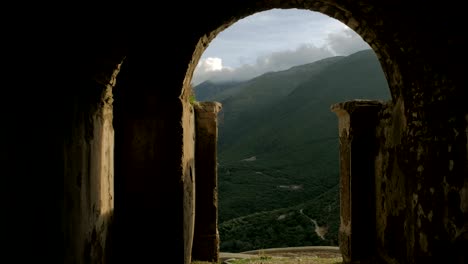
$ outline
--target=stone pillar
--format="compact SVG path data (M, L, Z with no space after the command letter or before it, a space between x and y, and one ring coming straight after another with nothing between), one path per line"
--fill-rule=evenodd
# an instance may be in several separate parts
M375 221L375 185L374 158L377 147L375 133L375 129L377 122L377 115L382 106L381 102L368 100L355 100L332 105L331 110L337 114L339 122L340 154L340 221L339 240L344 263L365 263L371 260L374 255Z
M188 101L184 101L183 106L184 108L182 122L184 131L182 167L184 168L183 173L183 207L184 253L184 264L191 264L192 249L194 237L195 221L195 177L195 118L194 107Z
M192 259L201 261L218 262L219 253L218 214L217 159L217 114L221 108L221 104L216 102L202 102L195 105L195 120L196 128L195 151L196 184L195 191L195 226L194 239L192 251Z
M113 98L112 91L122 64L112 60L98 65L105 69L72 90L73 95L67 98L68 109L63 110L67 117L67 131L62 152L64 165L63 170L63 214L63 242L65 251L63 263L103 263L101 264L112 263L111 259L112 231L114 204L114 139L113 116Z

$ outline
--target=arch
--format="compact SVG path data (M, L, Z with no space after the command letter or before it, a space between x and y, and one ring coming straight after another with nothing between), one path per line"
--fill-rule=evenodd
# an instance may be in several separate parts
M237 14L222 22L214 29L205 33L198 41L196 45L183 82L183 87L188 87L192 78L194 70L201 56L210 43L219 33L239 20L256 13L272 9L303 9L322 13L343 23L360 35L372 48L376 54L379 60L387 79L392 97L394 100L401 94L402 80L402 76L399 65L395 58L401 57L400 51L412 49L411 45L404 45L401 39L395 38L389 41L388 36L396 36L396 32L399 32L399 28L388 28L383 26L383 17L380 18L373 14L375 8L363 6L359 10L354 4L340 3L337 1L313 1L309 2L281 1L259 1L251 6L243 7Z
M398 156L416 156L413 146L402 146L404 141L419 140L417 134L436 135L438 130L423 130L420 124L425 117L421 117L436 99L430 95L433 89L440 89L440 84L433 84L434 80L444 82L448 80L448 85L453 87L463 82L456 75L460 68L455 67L460 63L453 63L448 56L457 50L461 51L458 46L436 39L434 32L422 28L432 28L436 32L441 33L445 30L429 17L437 13L437 6L429 4L422 7L410 4L406 5L399 2L394 4L386 1L377 3L334 1L257 1L252 3L241 2L236 6L216 17L205 30L197 41L184 78L184 89L189 85L193 72L202 54L208 45L220 32L240 19L265 10L296 8L319 12L341 21L357 33L372 47L378 58L387 80L392 97L392 103L385 112L386 117L376 123L383 122L379 136L382 141L379 151L384 152L384 157L399 160ZM391 233L397 231L401 234L410 236L406 242L412 248L406 252L393 248L384 253L378 252L380 258L410 259L423 260L416 254L428 254L427 237L419 237L420 249L416 248L417 233L413 218L416 212L410 212L410 217L400 215L401 219L393 221L386 211L379 221L391 221L380 227L381 239L390 239L391 234L384 238L383 232ZM415 185L414 181L402 175L406 175L396 164L379 164L379 178L390 172L398 174L404 179L400 190ZM436 120L444 122L443 117L456 112L452 107ZM394 198L394 204L405 203L407 198ZM412 224L410 229L401 230L404 221ZM443 35L451 39L456 38L451 31ZM384 182L379 191L387 195ZM450 100L460 102L454 94ZM386 129L393 132L393 136L383 131ZM448 47L454 47L454 50L444 51ZM432 149L439 149L437 145L433 144ZM438 123L425 119L426 123ZM397 247L393 240L392 247ZM386 202L382 197L382 205ZM445 231L437 231L445 235ZM434 54L435 49L440 53ZM459 89L457 94L462 95ZM459 118L464 118L460 113ZM436 44L441 46L436 48ZM384 127L392 123L389 127Z
M193 63L190 64L189 68L194 70L193 65L197 65L198 61L210 42L223 30L232 25L234 23L230 23L228 26L224 25L220 27L208 34L211 37L205 37L201 38L197 45L197 48L194 53L194 57L192 60ZM318 8L317 6L317 10L327 11L329 13L333 13L335 16L343 18L341 19L347 22L348 25L353 25L357 28L360 29L359 23L352 18L353 17L344 19L345 16L340 14L348 14L348 18L350 15L350 13L340 9L328 8ZM193 72L187 72L187 74L184 81L184 85L188 85L192 76ZM368 39L372 40L374 42L375 37L367 31L363 31L366 35ZM306 10L317 12L311 9ZM253 16L256 12L252 13ZM370 34L373 37L369 37ZM245 15L241 18L246 17ZM368 43L371 41L367 41Z
M93 53L86 55L84 60L73 54L74 62L81 61L82 71L73 76L67 71L69 80L78 75L87 86L91 75L110 79L110 73L123 56L127 55L117 79L117 87L127 73L131 91L125 103L125 119L121 127L116 127L116 138L121 137L123 129L146 138L158 148L145 154L154 155L154 160L137 160L137 155L120 157L116 164L135 162L126 168L129 176L138 175L142 181L132 187L135 195L128 208L128 227L136 227L135 246L128 252L150 251L150 246L139 248L140 239L148 236L159 237L166 243L163 249L179 257L188 243L180 243L183 210L178 207L182 202L179 176L190 172L181 159L186 141L179 135L188 135L180 121L187 117L183 114L188 103L180 94L187 88L196 65L207 45L222 30L240 19L258 12L276 8L297 8L320 12L344 23L356 32L371 46L378 57L387 79L394 103L385 113L389 125L381 129L382 149L385 153L379 157L381 175L392 179L381 184L381 193L387 195L386 187L402 192L381 201L383 206L378 239L381 247L388 251L381 254L392 261L420 261L434 252L441 256L445 248L450 249L455 238L451 228L458 228L467 218L456 206L450 206L444 191L449 191L454 196L453 190L465 190L466 174L466 156L466 137L460 132L466 129L466 109L456 110L466 98L463 60L454 61L455 56L466 44L455 35L461 27L460 11L448 4L444 6L428 3L420 7L397 1L325 1L257 1L209 1L185 3L167 3L164 10L182 20L181 24L168 25L166 21L154 14L155 9L149 8L147 23L136 23L120 18L115 31L129 38L129 43L121 43L104 34L105 40L100 50L93 46ZM170 60L172 54L174 58L164 73L162 86L150 83L158 66L153 65L159 56ZM176 199L164 207L167 217L162 220L150 212L155 206L144 199L157 197L161 205L168 200L165 195ZM434 207L433 222L421 218L417 207L411 208L412 202L425 205L423 209ZM116 143L116 153L126 146L130 152L138 149L130 136ZM159 33L164 39L163 52L155 48L160 40L151 40L146 30L161 29ZM141 213L143 222L130 219L131 214ZM86 99L78 98L75 104L90 107ZM445 20L440 23L431 17L440 13ZM155 190L148 187L155 183L165 187ZM396 239L401 239L408 249L404 251ZM156 173L163 180L158 182L152 178ZM163 223L163 228L155 227L154 222ZM65 91L66 95L75 98L71 91ZM90 93L77 85L86 96ZM439 156L447 153L447 145L451 156ZM423 228L427 232L417 238ZM111 47L119 47L114 54ZM457 221L446 223L451 217ZM158 191L166 193L156 197ZM151 128L158 128L156 135ZM169 232L160 236L159 231ZM142 168L136 174L134 168ZM446 25L454 27L447 31ZM100 41L92 39L93 45ZM71 106L68 112L75 113ZM70 181L74 171L70 170ZM142 76L144 80L135 80Z

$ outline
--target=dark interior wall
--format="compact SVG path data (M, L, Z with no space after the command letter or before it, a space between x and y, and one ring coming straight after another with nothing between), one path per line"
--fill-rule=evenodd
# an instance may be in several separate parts
M55 122L54 118L61 118L61 114L55 114L57 104L46 97L42 99L41 93L24 89L23 84L35 85L33 82L28 82L22 74L8 69L4 74L1 99L0 116L2 123L0 131L0 176L2 180L0 191L1 224L0 228L2 248L1 262L29 262L33 255L38 259L47 259L54 263L63 262L64 250L61 233L63 201L63 147L62 126ZM9 64L12 68L17 65Z
M47 7L30 5L15 9L12 5L7 12L16 18L1 22L5 25L3 62L6 66L2 75L3 83L1 94L0 115L5 124L0 130L1 176L3 181L0 192L2 217L1 224L2 262L30 263L35 262L60 263L100 263L105 255L111 203L110 190L100 176L110 179L113 166L107 166L112 160L112 131L112 112L108 108L112 103L106 92L112 74L120 60L110 45L106 50L92 32L86 37L72 17Z
M407 117L402 101L398 100L395 104L389 104L381 113L380 123L376 130L380 146L376 159L376 230L377 234L376 241L378 256L387 263L466 263L467 259L467 190L468 182L466 166L467 150L467 134L459 134L459 129L466 131L467 124L465 120L459 121L458 125L447 125L450 129L444 132L434 128L434 121L455 122L464 113L449 115L442 109L439 114L445 116L433 118L429 116L417 118L417 114L412 114L411 118ZM418 125L419 129L413 127Z
M174 253L183 250L182 216L183 194L181 158L182 152L182 127L180 123L182 116L182 105L176 96L171 97L158 92L157 78L152 74L154 80L150 81L150 76L145 76L145 69L140 70L139 66L133 67L134 58L129 56L123 66L115 91L115 117L114 122L116 131L115 162L115 189L116 197L115 201L116 239L116 259L131 260L133 255L136 260L151 259L150 255L160 250L154 249L158 244L162 252ZM178 262L182 263L184 254L178 253L179 258ZM154 254L152 258L158 257Z
M68 245L64 243L65 215L64 189L66 180L64 176L65 168L64 152L65 140L71 137L72 116L70 105L71 97L65 96L64 87L74 90L80 84L67 85L71 80L60 74L59 59L54 53L55 44L45 45L45 39L52 37L45 32L38 38L43 23L39 20L33 24L17 24L11 21L5 22L4 43L5 52L2 60L6 67L3 67L0 112L2 123L0 131L0 162L2 183L0 189L1 226L2 262L18 262L45 261L51 263L63 263ZM16 13L10 8L10 14L25 22L29 21L27 10ZM71 64L60 65L66 67Z
M460 72L467 67L459 63L466 58L461 49L462 41L459 37L459 16L443 7L428 5L422 5L408 8L398 16L407 27L401 32L415 36L394 46L402 51L390 65L398 63L399 73L388 78L392 91L401 91L394 94L394 101L382 115L382 121L378 135L381 143L381 150L376 158L377 162L376 173L377 241L379 256L390 263L435 263L439 262L462 263L466 262L467 228L468 215L466 209L467 163L466 132L467 120L466 89L460 88L467 85ZM438 16L444 17L439 21L429 18ZM387 45L395 44L389 40Z

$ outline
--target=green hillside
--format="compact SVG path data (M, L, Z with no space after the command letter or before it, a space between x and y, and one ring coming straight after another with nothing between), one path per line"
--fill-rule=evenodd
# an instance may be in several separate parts
M278 213L289 210L298 211L296 207L301 204L310 205L307 210L313 215L317 211L313 208L337 203L339 178L338 147L338 121L334 113L330 112L330 105L338 102L355 99L367 99L390 100L390 95L386 80L379 63L372 50L365 50L345 57L341 56L329 58L309 64L297 66L285 71L268 73L245 82L217 87L215 83L209 83L210 90L216 92L202 94L204 98L222 103L223 109L219 116L218 165L219 189L219 212L220 232L222 249L232 251L238 248L244 250L255 249L262 245L270 247L280 246L286 242L278 237L274 239L267 239L255 230L262 225L280 229L285 228L282 234L287 234L286 230L301 232L296 222L301 220L273 221ZM329 243L335 239L327 241L318 241L311 236L298 240L307 245ZM339 211L335 207L328 215L330 223L339 222ZM332 224L328 234L336 234L338 226ZM194 88L197 98L204 88L200 85ZM332 197L334 201L323 202L319 197ZM251 224L240 224L248 218ZM245 238L254 239L247 243ZM264 244L253 243L257 240Z
M241 252L256 249L276 248L281 247L312 246L338 246L338 240L339 218L339 203L338 184L327 191L316 197L304 203L289 207L275 210L255 213L250 215L229 220L220 225L219 231L221 236L221 250L224 252ZM326 227L326 233L321 237L316 233L314 224L311 219L316 221L318 226Z

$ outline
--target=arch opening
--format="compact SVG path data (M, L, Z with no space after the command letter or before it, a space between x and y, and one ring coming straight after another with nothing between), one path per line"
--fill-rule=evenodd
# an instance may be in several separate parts
M316 209L318 203L313 205L302 206L302 208L295 208L290 211L292 212L283 212L283 208L281 207L282 203L280 202L281 205L265 206L260 205L257 209L255 206L252 206L252 200L249 201L248 199L256 196L241 194L234 194L240 197L245 198L242 205L238 206L237 210L244 210L244 212L238 213L234 216L240 217L244 217L249 214L253 214L257 213L257 217L262 214L259 212L264 211L269 211L271 212L276 210L275 215L275 221L280 222L289 217L293 216L298 219L294 220L301 222L293 227L297 229L297 230L291 232L290 238L294 238L296 243L296 244L289 244L282 241L276 241L277 244L272 244L268 245L264 242L259 242L262 240L257 238L253 238L249 241L243 241L235 237L229 240L227 239L223 242L223 235L227 235L227 231L224 230L230 229L232 231L234 225L239 226L244 225L246 220L241 220L240 219L235 220L236 217L230 216L226 217L222 211L223 206L223 201L224 199L223 194L226 190L227 186L232 185L228 188L231 188L231 195L233 194L232 189L240 189L235 187L237 185L230 183L223 186L224 183L222 182L219 183L220 208L221 212L220 211L219 219L221 239L220 244L221 242L221 251L231 251L235 252L246 251L264 248L281 247L281 245L298 246L304 246L308 243L316 245L333 245L338 246L338 236L339 218L339 205L338 191L339 187L338 178L339 169L338 162L338 138L336 124L337 123L334 114L329 111L329 106L334 103L342 101L355 99L358 98L386 99L390 99L389 90L387 85L387 81L379 63L377 57L375 57L375 53L369 48L365 48L358 52L350 52L349 56L341 56L334 53L329 50L325 49L322 47L309 47L310 49L316 51L316 52L320 51L328 55L323 55L323 57L317 56L317 58L308 60L310 64L315 63L319 61L325 61L330 58L335 57L335 59L342 59L342 57L349 57L348 59L352 60L356 60L363 59L362 56L366 57L367 55L367 60L372 61L370 67L366 68L360 72L361 75L355 75L353 79L358 79L362 77L365 71L371 69L373 72L367 72L368 76L377 76L378 81L377 82L380 87L374 89L375 94L369 94L369 91L367 91L363 94L358 94L358 92L354 93L349 93L340 98L339 96L335 98L331 101L326 101L330 99L323 100L321 107L329 114L327 118L329 118L333 124L331 129L328 134L324 133L320 139L314 138L314 136L310 136L309 141L315 141L313 140L319 141L324 139L334 141L334 147L329 149L332 149L331 153L337 158L332 162L333 164L335 176L330 178L333 178L331 186L327 186L329 193L334 193L335 197L333 198L329 198L333 196L327 197L332 200L331 204L325 208L320 208L325 211L321 213L323 217L324 212L330 212L334 210L338 213L335 217L330 217L335 219L333 219L327 223L327 220L321 219L318 222L316 219L312 219L309 215L319 215ZM265 157L269 156L264 154L266 153L278 151L274 148L278 147L279 141L272 140L269 144L268 150L263 149L263 156L261 159L254 151L248 154L246 153L240 154L236 152L235 154L236 150L227 150L229 143L227 143L225 138L224 138L226 131L235 131L236 129L241 130L238 122L233 127L226 128L222 126L226 123L226 118L227 112L231 111L228 115L232 114L232 106L236 104L235 100L243 100L252 101L250 102L252 105L256 105L262 106L254 111L250 112L250 114L246 114L248 111L245 109L251 107L247 104L237 105L238 109L236 110L239 112L245 111L244 115L251 116L249 117L256 116L253 119L257 118L257 121L262 120L262 117L259 117L259 112L266 110L261 108L265 106L265 102L262 102L262 99L265 101L265 98L255 98L256 97L265 97L267 93L269 95L277 93L278 97L286 95L291 95L291 94L297 98L306 99L306 98L312 101L318 99L311 97L307 98L299 94L305 90L306 86L310 86L312 83L306 84L302 83L295 86L288 87L288 92L282 91L281 92L280 87L273 87L280 90L276 90L272 89L267 92L264 91L257 94L241 95L242 99L237 98L235 97L240 95L238 94L226 92L226 91L232 88L238 87L238 89L247 89L249 86L252 90L256 90L255 85L264 80L264 79L273 78L272 76L281 72L285 73L289 71L296 66L296 69L299 69L299 65L304 66L302 65L309 64L304 61L291 64L286 66L282 64L283 68L279 67L273 70L265 71L270 73L266 74L258 73L257 75L253 74L254 70L254 67L251 67L251 65L244 64L244 67L250 67L251 72L248 72L253 76L250 78L248 77L249 75L244 76L245 79L237 79L237 80L233 77L236 70L229 67L223 67L222 60L218 58L208 57L202 58L204 57L200 56L201 62L202 63L198 63L200 68L200 65L206 69L212 69L211 76L209 72L204 72L207 76L211 77L216 80L213 82L207 81L209 82L204 82L200 81L199 75L203 75L198 72L198 77L196 72L194 76L198 85L195 86L195 91L203 94L203 95L202 101L208 100L209 101L213 100L214 101L220 101L223 106L223 110L220 114L221 121L220 126L220 135L219 139L220 141L218 146L219 148L219 158L218 169L219 177L221 178L225 177L229 177L233 179L232 175L233 175L232 171L235 170L238 175L245 174L243 176L251 178L255 177L259 178L262 176L269 174L268 176L271 177L283 178L287 179L290 174L296 174L302 175L306 174L304 171L304 165L297 165L303 163L308 163L313 164L314 162L314 158L308 158L308 160L303 158L294 165L290 164L286 165L288 163L293 163L289 160L284 162L275 162ZM270 187L275 187L269 189L275 190L273 196L276 195L279 197L278 193L279 195L283 191L291 192L295 192L300 195L297 196L302 196L302 199L296 197L297 201L302 201L296 204L304 204L304 202L307 202L307 198L310 198L309 194L305 194L306 192L301 193L305 187L308 189L314 188L311 186L317 185L317 183L313 183L307 182L309 183L304 184L304 182L298 184L296 183L286 182L283 184L278 183L276 186L267 186ZM271 100L278 105L283 105L283 103L289 104L289 107L292 108L294 104L291 98L276 98ZM273 56L269 57L265 56L260 59L257 59L257 63L256 66L259 67L265 66L267 63L272 61L272 59L278 59ZM312 127L324 127L318 122L310 122L312 125L308 127L305 131L309 132L300 131L305 134L310 133ZM341 86L346 85L352 87L348 90L359 90L356 88L360 85L353 85L352 80L350 83L348 78L346 84L342 82ZM271 236L279 232L270 226L268 228L264 228L259 226L259 230L263 228L270 231L269 234ZM325 143L324 145L319 147L315 147L316 151L321 153L320 148L323 155L323 151L327 152L328 150ZM215 91L214 93L219 93L216 95L214 97L212 93L211 98L209 94L204 94L201 89L211 89L211 92ZM289 51L285 53L283 58L291 57L295 56L294 51L289 50ZM257 194L258 197L262 197L264 196L272 198L272 193L264 192L261 194ZM266 167L271 166L271 162L272 163L277 163L276 168L268 168L265 170L271 170L267 173L264 171ZM303 46L301 51L300 47L295 51L296 53L307 51L307 46ZM298 238L302 236L304 238L305 244L297 244ZM294 167L295 171L290 170L286 172L281 172L282 168L284 171L285 166L290 168ZM283 10L286 14L289 10L273 9L271 11L278 12L283 12ZM231 140L235 137L236 133L231 133L227 136L231 138ZM282 118L287 120L288 116L284 111ZM270 163L269 165L262 164L259 166L255 166L257 165L252 166L252 164L256 164L265 163ZM265 139L265 136L258 136L253 138L261 139ZM311 118L313 118L313 114L317 114L316 111L310 111L311 115ZM280 52L273 54L281 59ZM258 14L267 14L269 11L265 11L257 13ZM322 177L321 179L323 184L323 181L327 181L327 177ZM280 86L282 85L284 90L285 83L281 83L275 86ZM249 210L245 210L245 206L253 207ZM295 129L288 126L288 131L292 131ZM309 235L308 240L304 237L304 233ZM244 132L248 133L249 129L244 127ZM294 9L297 10L309 12L311 11L309 10ZM250 231L253 233L259 233L259 231L252 230ZM243 19L247 19L250 17L254 17L256 14L252 15L247 17ZM235 23L226 29L227 30L237 24ZM325 238L327 232L331 238ZM253 122L250 119L248 122L251 126ZM282 197L281 201L286 201L285 197L281 196ZM317 240L312 239L311 236L316 236L314 237L319 239ZM301 143L309 144L311 142L306 142L306 140ZM256 186L261 189L262 188L261 184ZM280 239L272 238L271 240L282 240ZM352 30L347 27L342 27L348 30ZM223 34L223 32L219 32L218 36ZM187 77L193 74L187 74L186 79L187 81ZM206 43L204 47L210 47ZM303 104L307 101L299 101ZM315 175L318 171L315 167ZM309 177L302 177L302 182L304 179ZM325 193L327 192L325 192L321 195L326 197ZM313 75L313 73L307 73L311 76ZM243 133L237 133L237 137L238 136ZM227 161L230 157L232 161ZM245 176L249 173L253 175ZM244 182L244 184L249 184L248 182ZM307 233L311 230L315 230L309 233ZM273 170L276 170L276 172L272 173ZM270 83L271 87L276 85L273 85ZM320 105L316 101L315 104ZM318 163L319 158L315 162ZM333 229L329 227L333 225ZM358 71L353 73L358 74ZM296 93L293 91L297 89ZM384 86L382 91L381 87ZM266 219L265 215L262 216ZM197 55L197 52L193 53ZM241 70L237 72L243 72ZM366 81L370 81L367 78ZM321 115L323 113L319 111ZM266 147L264 144L262 147ZM284 144L282 148L285 148ZM318 155L315 152L314 155ZM235 234L235 231L231 232ZM339 70L334 69L338 72ZM300 176L297 180L299 181ZM217 40L215 38L213 41ZM304 79L308 79L303 77L302 77ZM302 87L297 87L302 85ZM229 94L230 95L226 95L226 93ZM266 127L262 129L267 129ZM248 141L247 139L243 141ZM309 147L313 149L314 147ZM320 196L319 194L315 196ZM197 68L199 71L200 72L199 68ZM278 110L278 107L275 108ZM338 23L342 25L344 24ZM227 108L224 106L228 106ZM251 113L255 112L255 114ZM230 121L232 121L232 117ZM271 157L271 153L269 153ZM237 209L233 209L233 211L235 210ZM340 67L337 68L341 69ZM227 218L232 217L229 219ZM232 220L229 222L227 221ZM300 58L303 59L303 57ZM332 62L335 63L335 61ZM265 112L262 113L265 114ZM294 143L297 144L297 142ZM314 242L311 241L314 240ZM313 13L315 12L310 12ZM354 31L353 32L355 35ZM333 73L333 68L332 71ZM224 72L224 77L223 75ZM305 80L300 80L303 81ZM337 85L339 84L334 84ZM264 116L263 119L264 121ZM261 135L263 134L258 134ZM267 141L269 140L264 140ZM264 180L267 181L269 180ZM280 182L282 181L277 181Z

